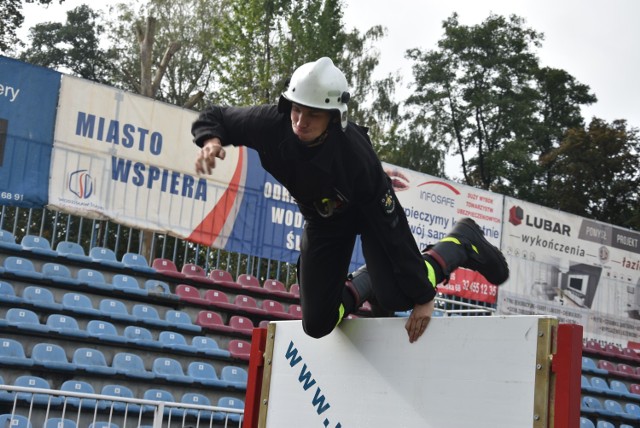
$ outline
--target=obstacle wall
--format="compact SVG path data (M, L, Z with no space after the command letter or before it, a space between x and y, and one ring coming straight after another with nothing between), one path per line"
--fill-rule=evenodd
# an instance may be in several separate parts
M259 413L259 418L254 418L249 409L246 418L247 426L272 427L413 427L432 428L533 427L578 427L581 328L574 325L573 346L558 354L558 323L555 318L536 316L512 316L508 317L454 317L433 319L424 336L414 344L409 343L404 328L405 319L362 319L346 320L330 336L317 340L304 335L299 321L274 322L269 325L263 359L257 365L263 365L262 387L254 407ZM562 416L555 411L557 378L562 382ZM566 418L562 424L553 424L560 417ZM256 376L254 363L249 374ZM558 364L552 368L554 353Z

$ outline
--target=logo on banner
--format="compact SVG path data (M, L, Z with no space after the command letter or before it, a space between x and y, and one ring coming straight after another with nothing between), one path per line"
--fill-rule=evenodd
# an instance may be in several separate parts
M569 225L547 219L534 216L533 217L527 214L525 216L523 209L518 206L512 206L509 211L509 222L515 226L517 226L521 224L524 219L525 225L530 227L562 235L570 236L571 228Z
M521 224L524 216L524 212L521 207L518 206L514 206L510 208L509 213L509 222L514 225L517 226Z
M68 189L76 196L81 199L86 199L90 197L93 193L94 188L93 177L87 172L89 171L83 169L75 171L69 174L69 180Z

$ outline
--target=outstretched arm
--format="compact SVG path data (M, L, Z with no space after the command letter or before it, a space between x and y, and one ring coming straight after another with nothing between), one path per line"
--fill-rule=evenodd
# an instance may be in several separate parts
M195 169L198 174L210 174L215 167L216 159L224 160L226 153L219 138L215 137L202 142L204 143L196 159L195 165Z

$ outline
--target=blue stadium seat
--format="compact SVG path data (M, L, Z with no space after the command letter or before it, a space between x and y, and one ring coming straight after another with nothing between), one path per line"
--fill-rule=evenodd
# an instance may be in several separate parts
M8 303L22 303L23 301L22 297L16 295L15 290L12 284L6 281L0 281L0 301Z
M170 327L171 325L165 320L161 318L156 308L152 306L145 304L135 304L132 309L132 314L142 321L148 324L153 325L157 327Z
M604 375L608 374L608 371L603 369L598 368L595 362L592 358L582 356L582 367L581 369L583 372Z
M139 327L135 325L130 325L125 327L123 335L127 340L128 342L147 347L158 349L162 348L162 344L158 341L153 338L151 331L143 327Z
M80 328L77 320L73 317L61 314L51 314L47 319L46 325L49 327L50 331L53 331L63 335L67 335L82 338L86 338L89 336L87 332L81 329Z
M62 305L56 302L53 293L49 289L44 287L31 285L24 288L22 295L23 300L31 305L41 309L58 310L62 310Z
M113 408L114 411L119 412L137 413L141 411L140 405L133 403L127 403L120 401L100 400L98 406L102 409L108 409ZM124 385L112 384L105 384L101 390L101 394L104 395L122 398L135 398L131 389Z
M216 340L210 337L206 336L194 336L192 339L192 344L197 348L197 352L210 356L213 356L229 358L231 353L227 350L225 350L220 348Z
M627 416L623 418L627 420L631 420L635 421L640 422L640 405L639 405L635 403L626 403L624 407Z
M0 338L0 361L3 365L7 365L27 367L31 367L34 363L32 359L26 357L22 343L14 339L8 338Z
M197 349L195 346L187 344L185 337L181 334L177 332L169 331L160 331L158 339L164 349L176 350L191 353L196 353Z
M221 375L221 379L228 385L236 389L242 390L246 390L248 379L248 374L246 370L240 367L234 366L225 366L222 370Z
M73 277L70 270L66 265L59 263L52 262L48 262L43 265L41 271L45 278L53 282L54 284L75 286L80 285L80 281Z
M119 352L114 355L112 366L119 374L140 379L152 379L156 376L151 372L146 370L145 368L143 359L139 355L127 352Z
M605 408L600 400L594 397L590 396L586 396L582 395L581 413L598 415L606 417L611 417L615 416L615 413Z
M153 363L152 370L156 377L164 379L171 382L176 382L190 384L194 382L193 378L185 375L182 367L178 361L172 358L164 357L157 357Z
M589 419L584 417L581 417L580 420L580 428L595 428L595 426L593 422Z
M630 393L625 383L618 380L611 380L609 384L610 389L609 392L610 395L614 395L618 397L630 398L634 398L633 394ZM637 398L640 399L640 397Z
M610 399L606 399L604 402L604 407L606 411L611 412L615 416L623 419L627 421L632 421L636 419L633 415L628 414L621 404L621 403L616 400ZM638 416L638 421L640 421L640 412Z
M244 410L244 402L236 398L223 396L218 399L217 406L222 408L233 409ZM243 417L243 415L238 413L224 412L223 413L225 420L236 422L239 422Z
M70 419L66 418L48 418L42 428L77 428L76 422Z
M148 294L146 289L142 289L139 284L137 280L133 277L129 275L121 274L115 274L112 280L112 284L115 289L122 291L126 293L144 296Z
M60 241L56 246L56 251L59 255L64 257L68 259L83 262L91 262L92 260L85 252L82 246L78 243L70 241Z
M112 422L104 421L97 421L92 423L87 427L90 428L119 428L119 425L116 424Z
M26 258L15 256L9 256L4 261L3 265L5 270L5 274L9 274L23 279L34 280L40 280L44 277L42 273L36 271L35 267L32 261Z
M188 313L179 310L169 309L165 315L165 319L171 326L175 327L192 332L201 332L202 328L201 326L193 324L192 320Z
M28 418L22 415L16 414L2 414L0 417L0 427L15 428L33 428L31 423Z
M148 273L156 273L156 270L149 266L148 262L144 256L140 254L132 252L128 252L123 255L121 260L125 267L132 269L139 272Z
M128 312L128 310L124 302L115 299L105 298L100 301L99 305L99 309L102 313L104 315L116 320L134 323L138 322L138 318Z
M35 365L39 365L51 370L72 371L76 370L75 364L69 362L64 349L59 345L51 343L37 343L32 350L31 357Z
M29 234L26 234L22 239L20 243L23 250L31 252L35 254L43 255L51 257L59 256L57 252L51 248L51 244L47 238Z
M114 324L107 321L99 320L91 320L87 325L86 329L88 334L92 337L96 338L102 341L112 342L117 343L126 343L128 339L118 334L117 330Z
M180 402L186 404L198 405L205 406L211 406L211 402L208 397L203 394L194 392L186 392L182 397ZM205 410L195 409L190 408L185 410L185 413L190 416L197 418L201 421L207 421L212 419L212 416L216 420L223 420L216 413L209 410Z
M196 361L192 361L187 368L187 375L193 378L195 382L203 385L223 388L227 386L227 385L224 381L220 380L214 367L211 363Z
M613 423L609 422L610 421L599 420L597 423L596 428L616 428Z
M85 381L77 380L67 380L61 385L60 390L66 392L70 392L82 394L96 394L92 384ZM67 404L76 408L87 409L95 409L97 402L95 399L87 398L83 398L72 396L65 397Z
M148 295L157 296L167 298L174 300L178 300L177 296L171 292L169 285L163 281L153 279L149 279L144 282L144 287L147 291Z
M94 269L87 268L83 268L79 270L78 269L77 278L80 282L80 283L96 289L105 290L109 291L113 290L113 286L107 282L103 274L99 271Z
M0 229L0 248L8 249L17 251L22 249L21 245L17 243L16 239L13 233L4 229Z
M75 350L72 359L73 365L74 363L77 369L81 369L89 373L93 373L105 375L112 375L116 374L116 370L107 364L105 356L100 350L83 347Z
M118 269L122 269L125 267L123 263L117 260L116 255L114 251L108 248L102 247L92 247L89 252L89 257L95 262L105 266L113 267Z
M590 381L591 387L591 392L594 392L600 394L605 394L609 395L610 393L610 389L605 379L599 377L593 376Z
M43 393L17 392L15 397L19 400L29 403L33 402L35 404L47 406L49 404L54 405L58 405L62 403L62 398ZM28 388L51 389L49 382L42 377L30 375L23 375L16 378L14 382L14 386Z
M49 331L49 328L45 325L41 324L37 314L31 310L18 308L10 308L7 312L5 316L7 323L11 326L17 327L17 328L36 332L45 333Z
M91 299L86 295L80 293L70 292L63 295L62 301L62 305L65 310L71 311L79 314L91 316L101 316L101 311L93 307Z
M144 392L143 399L147 400L173 403L175 400L174 396L169 391L162 389L149 389ZM173 418L182 418L185 410L177 408L169 407L164 407L164 415L168 417L170 413ZM156 406L145 405L143 409L146 412L153 412Z

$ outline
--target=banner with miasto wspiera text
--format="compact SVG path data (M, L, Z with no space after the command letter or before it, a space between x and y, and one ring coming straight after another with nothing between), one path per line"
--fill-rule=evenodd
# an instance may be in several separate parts
M585 338L616 344L623 347L631 346L640 347L640 233L529 203L511 198L505 198L505 217L502 248L510 267L511 277L501 288L498 309L502 314L525 315L542 313L556 315L563 323L574 323L583 325Z
M0 205L34 208L40 208L47 204L50 165L56 110L61 74L57 72L0 56Z
M196 175L194 166L198 148L191 141L190 128L196 113L137 95L69 76L63 76L55 132L49 193L49 203L51 207L80 215L112 220L125 225L161 232L223 248L230 234L243 197L247 160L246 149L229 148L225 162L219 162L213 174L205 177Z

